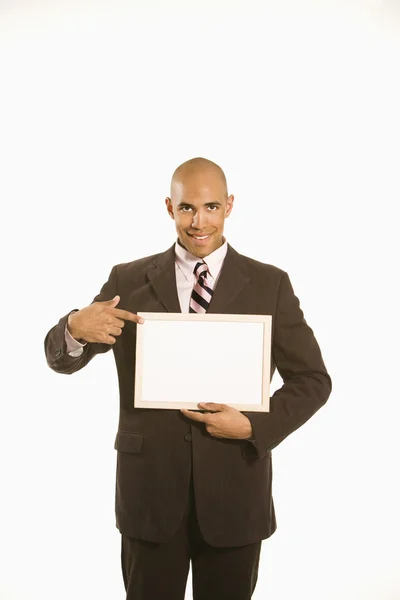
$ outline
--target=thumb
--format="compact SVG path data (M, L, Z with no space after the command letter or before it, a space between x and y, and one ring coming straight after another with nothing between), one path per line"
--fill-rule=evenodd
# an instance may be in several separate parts
M108 301L105 301L104 304L111 307L115 307L119 302L120 300L120 296L118 295L117 294L114 298Z

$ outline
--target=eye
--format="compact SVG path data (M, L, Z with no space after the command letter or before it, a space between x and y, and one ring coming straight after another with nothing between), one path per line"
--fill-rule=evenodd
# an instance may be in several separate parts
M191 207L189 206L182 206L180 209L180 211L185 212L187 212L186 209L191 210Z
M207 208L214 209L218 210L219 207L216 205L209 205L209 207Z

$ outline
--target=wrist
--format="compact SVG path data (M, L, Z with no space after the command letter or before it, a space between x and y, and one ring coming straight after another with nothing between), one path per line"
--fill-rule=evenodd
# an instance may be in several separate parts
M81 334L77 328L76 327L76 320L74 319L76 312L80 312L79 311L75 311L69 314L67 321L67 328L70 334L74 339L80 343L84 342L85 341L81 339Z

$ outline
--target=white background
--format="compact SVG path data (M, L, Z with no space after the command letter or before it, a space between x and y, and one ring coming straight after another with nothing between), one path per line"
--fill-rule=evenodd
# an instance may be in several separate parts
M175 241L175 228L163 205L173 170L182 162L197 155L212 159L223 167L236 203L224 233L237 251L286 270L317 339L334 386L326 407L273 451L275 505L279 530L263 544L255 600L395 600L400 599L398 457L399 376L398 359L398 222L394 217L399 200L400 15L398 1L308 0L165 2L3 0L0 4L0 155L2 322L0 453L1 460L0 593L1 600L123 599L119 536L114 519L115 438L118 416L118 384L112 352L99 356L73 377L54 373L46 364L42 342L47 332L66 312L89 304L108 276L113 265L165 250ZM192 598L189 576L186 599Z

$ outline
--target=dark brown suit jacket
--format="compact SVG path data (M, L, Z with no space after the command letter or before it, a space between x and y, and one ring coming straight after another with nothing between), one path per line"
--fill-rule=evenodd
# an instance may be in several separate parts
M127 321L115 344L87 343L82 355L74 358L67 354L64 331L69 312L48 333L44 341L47 363L56 373L71 374L83 368L96 354L113 350L118 373L120 396L120 415L115 447L117 451L116 498L116 524L123 535L155 542L164 542L175 533L181 522L188 496L192 464L197 517L204 539L213 546L238 546L257 542L272 535L277 527L271 488L272 480L271 450L309 419L327 400L331 391L331 381L312 330L307 324L286 272L272 265L262 263L241 255L228 244L228 250L208 312L234 314L272 314L271 380L276 367L285 384L271 396L270 413L245 412L252 424L255 443L244 440L215 438L209 434L202 423L191 421L178 410L134 408L134 369L137 324ZM134 312L181 312L177 292L174 245L165 252L113 267L108 280L93 301L104 301L120 295L118 307Z

